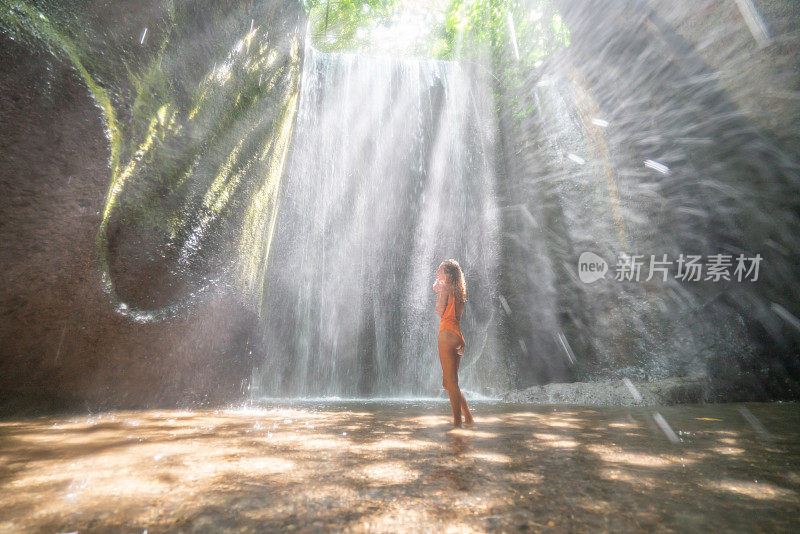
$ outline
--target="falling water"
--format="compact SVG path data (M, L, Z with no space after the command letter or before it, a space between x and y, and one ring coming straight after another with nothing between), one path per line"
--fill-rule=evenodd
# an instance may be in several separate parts
M64 116L46 134L95 118L93 133L70 150L23 126L11 128L3 147L7 204L20 212L2 226L8 285L5 382L38 399L39 391L80 402L191 402L236 398L250 384L254 396L441 396L431 273L443 258L454 257L465 267L469 297L462 325L468 346L458 377L471 394L566 382L628 380L625 384L685 377L708 385L709 399L796 398L798 370L798 189L797 22L791 2L708 2L631 0L598 11L576 0L500 2L493 11L459 9L430 16L413 1L397 13L351 5L327 28L327 4L308 11L295 2L154 2L141 5L121 18L103 2L14 1L0 11L0 30L13 54L35 53L36 70L8 55L4 105L38 128L56 111ZM763 257L759 280L679 279L676 259L685 255ZM629 254L674 262L663 279L644 264L640 281L616 279L619 262ZM578 262L589 251L609 265L603 280L581 281ZM393 50L460 62L343 54L336 50ZM95 105L62 109L58 91L89 97ZM140 388L141 376L161 376L160 388ZM44 355L33 383L28 354ZM87 374L86 361L102 362Z
M436 339L438 318L434 312L433 273L441 261L452 256L461 262L467 281L468 301L461 325L468 345L461 366L461 386L466 389L502 386L507 374L496 351L495 302L499 233L494 185L495 180L493 115L481 93L486 88L456 62L321 52L306 44L300 100L290 158L284 179L263 298L262 320L263 360L253 374L254 394L272 396L395 396L429 394L441 389Z

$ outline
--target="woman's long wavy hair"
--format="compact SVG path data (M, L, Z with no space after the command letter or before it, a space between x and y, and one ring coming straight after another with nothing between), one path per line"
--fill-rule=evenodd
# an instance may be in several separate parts
M446 278L447 285L453 288L455 296L462 302L466 302L467 298L465 280L462 269L457 261L453 259L449 259L442 262Z

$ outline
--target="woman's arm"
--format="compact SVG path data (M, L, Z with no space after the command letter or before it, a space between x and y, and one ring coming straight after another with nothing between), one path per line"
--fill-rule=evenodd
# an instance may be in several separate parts
M442 317L445 311L448 301L449 295L449 291L446 291L443 285L442 289L437 292L437 296L436 311L438 316Z

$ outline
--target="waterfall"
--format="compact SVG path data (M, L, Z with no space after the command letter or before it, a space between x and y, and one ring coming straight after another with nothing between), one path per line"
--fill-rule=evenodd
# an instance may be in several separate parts
M500 228L495 193L495 122L487 85L456 62L321 52L306 44L298 113L282 188L265 282L260 327L261 342L252 383L253 396L315 397L320 396L363 397L437 395L442 389L437 347L438 321L432 284L438 263L453 256L461 263L467 281L468 299L461 325L468 346L461 363L461 388L479 392L506 385L508 370L498 350L496 304Z

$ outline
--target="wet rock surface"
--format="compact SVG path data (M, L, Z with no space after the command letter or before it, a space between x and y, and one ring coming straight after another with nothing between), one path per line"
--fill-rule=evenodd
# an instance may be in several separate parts
M149 531L194 532L336 531L353 532L487 531L618 532L685 531L790 531L800 518L800 455L797 404L684 405L679 407L594 408L473 402L476 427L449 432L447 402L294 402L226 410L112 412L0 420L0 531L63 532Z
M649 406L704 402L709 400L708 378L701 376L696 377L677 377L653 381L632 381L628 379L608 381L565 383L556 383L532 387L503 394L502 399L508 402L543 404L566 404L592 406Z
M246 348L253 315L224 290L213 294L198 313L161 324L137 324L115 313L103 291L95 250L95 238L109 184L108 149L99 110L75 72L45 52L35 51L2 35L0 39L0 115L3 125L0 140L0 236L2 259L0 286L0 413L28 413L40 410L159 406L229 401L242 395L242 381L249 376L250 364ZM157 274L157 266L148 271L127 272L145 286Z

